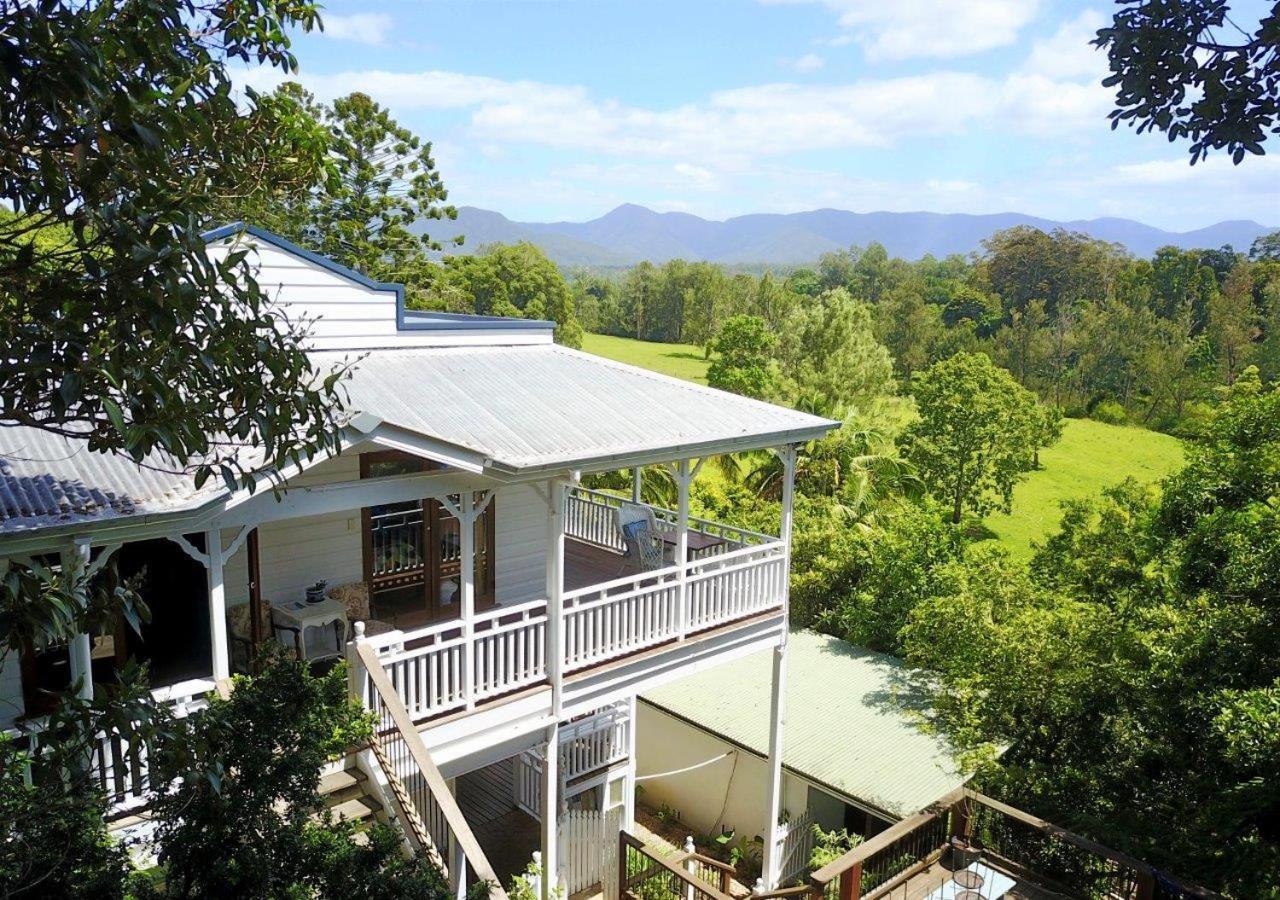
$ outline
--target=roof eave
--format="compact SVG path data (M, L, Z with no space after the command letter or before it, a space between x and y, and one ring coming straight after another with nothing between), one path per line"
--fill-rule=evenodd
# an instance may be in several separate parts
M671 445L617 453L558 459L553 461L531 465L494 458L486 460L486 467L510 475L524 475L571 470L582 471L599 471L689 458L711 456L802 443L821 438L841 423L827 420L820 425L755 435L732 439L722 439Z

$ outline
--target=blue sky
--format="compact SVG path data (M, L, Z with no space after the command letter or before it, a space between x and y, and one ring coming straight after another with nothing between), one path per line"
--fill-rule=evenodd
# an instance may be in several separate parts
M329 0L324 34L298 35L299 80L323 99L361 89L388 107L401 122L432 143L452 203L490 208L522 220L591 219L626 201L718 218L752 212L785 212L816 208L961 212L1019 211L1060 219L1125 216L1178 230L1244 217L1280 226L1280 151L1235 167L1222 155L1190 168L1184 148L1157 136L1109 129L1110 95L1098 83L1106 63L1088 44L1108 5L1040 0L720 0L709 2L371 0L363 3ZM276 73L252 69L240 78L262 89L280 79ZM1262 5L1236 3L1232 11L1241 22Z

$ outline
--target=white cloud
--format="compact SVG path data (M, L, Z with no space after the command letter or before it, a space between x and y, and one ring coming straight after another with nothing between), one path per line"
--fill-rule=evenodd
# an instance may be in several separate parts
M1231 187L1274 195L1280 182L1280 156L1247 157L1240 165L1234 165L1228 155L1216 155L1208 158L1193 166L1189 162L1189 156L1178 159L1163 159L1116 166L1109 174L1109 180L1124 184L1147 186L1178 185L1195 185L1201 187Z
M825 64L825 59L821 56L815 53L807 53L791 62L791 68L798 72L805 73L813 72L822 68Z
M776 82L715 92L701 101L668 108L641 107L594 97L581 86L514 81L443 71L397 73L375 70L302 77L303 83L323 100L359 89L395 111L455 110L467 113L470 136L483 144L522 143L647 159L698 160L705 166L732 167L758 155L774 157L792 153L828 149L895 146L910 138L957 135L975 127L1046 136L1070 134L1090 124L1105 127L1105 94L1083 85L1018 73L1003 79L951 71L829 85ZM240 80L259 89L270 89L282 76L271 70L258 68Z
M1109 20L1098 10L1086 9L1074 19L1063 23L1051 37L1035 41L1023 69L1049 78L1060 79L1086 78L1099 81L1108 70L1106 52L1090 44L1097 32Z
M839 26L862 45L870 60L898 60L923 57L952 58L969 55L1014 43L1020 30L1035 18L1039 5L1038 0L762 0L767 3L821 3L837 14Z
M323 33L328 37L340 40L348 40L371 45L379 45L384 44L393 24L391 17L387 14L373 13L358 13L350 15L322 14Z

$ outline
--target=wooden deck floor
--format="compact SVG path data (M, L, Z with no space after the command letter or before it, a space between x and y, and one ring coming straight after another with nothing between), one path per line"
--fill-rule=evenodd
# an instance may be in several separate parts
M876 900L924 900L953 878L953 872L947 864L940 862L934 864L891 890L876 896ZM1062 900L1063 895L1019 880L1015 874L1005 872L1017 882L1014 888L1002 895L1009 900ZM985 859L983 861L1002 871L1001 867L994 865L991 860Z
M515 806L513 786L513 759L508 759L458 777L457 789L459 805L487 858L505 888L514 875L524 872L541 843L540 824Z
M570 538L565 539L565 557L564 590L569 591L613 580L634 573L633 569L623 565L624 557L620 554Z

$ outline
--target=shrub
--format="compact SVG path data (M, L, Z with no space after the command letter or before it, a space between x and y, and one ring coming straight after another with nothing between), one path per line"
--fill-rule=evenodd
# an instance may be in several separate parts
M1090 418L1103 423L1117 425L1125 424L1128 418L1126 411L1122 405L1112 400L1103 400L1096 404L1090 412Z

